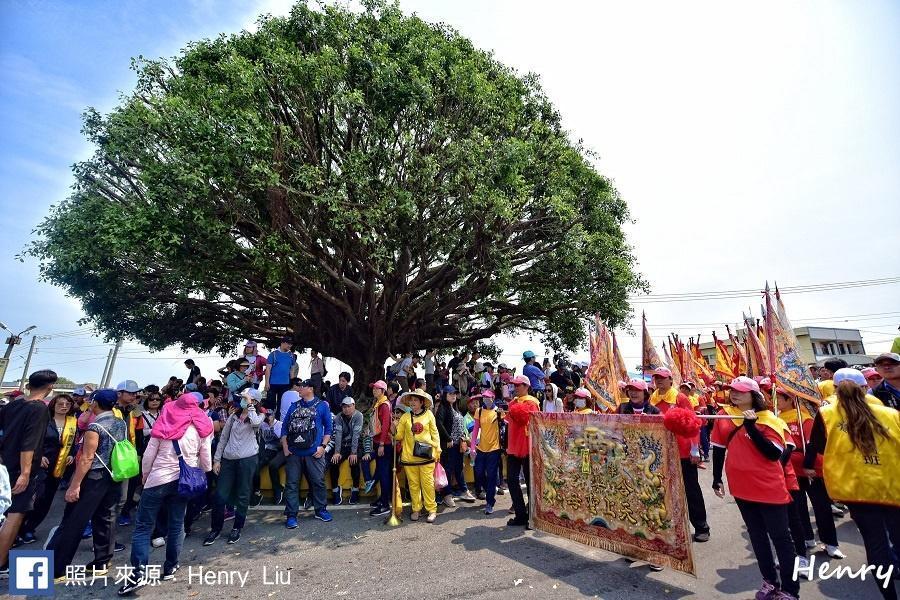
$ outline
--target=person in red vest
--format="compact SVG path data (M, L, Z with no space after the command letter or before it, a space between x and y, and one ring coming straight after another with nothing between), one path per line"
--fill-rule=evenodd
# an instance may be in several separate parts
M699 433L692 438L676 435L678 446L690 522L695 530L693 540L697 542L707 542L710 537L710 528L708 524L704 499L699 482L698 465L701 461L699 450L700 437ZM672 372L665 367L653 371L655 390L650 397L650 404L658 409L663 415L675 406L694 412L693 408L688 397L673 386Z

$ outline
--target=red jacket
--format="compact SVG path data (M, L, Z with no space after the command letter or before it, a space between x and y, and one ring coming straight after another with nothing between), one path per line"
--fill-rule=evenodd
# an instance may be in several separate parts
M387 446L391 444L393 440L391 433L391 405L389 401L385 401L378 405L375 417L379 419L380 423L380 432L372 439L376 445L381 444Z
M675 396L676 400L675 404L671 404L660 397L661 395L656 392L651 397L651 404L655 400L660 399L655 405L664 416L670 408L675 406L695 412L688 397L684 394L676 391ZM699 447L700 438L699 433L692 438L676 435L676 439L679 447L679 455L681 459L689 459L691 455L691 450L692 446ZM669 393L666 395L666 399L671 399L672 395L671 388Z
M527 457L530 452L530 441L527 434L529 421L533 412L539 411L539 404L536 398L529 396L524 396L511 401L509 405L509 411L506 417L508 424L508 433L507 454L521 458Z

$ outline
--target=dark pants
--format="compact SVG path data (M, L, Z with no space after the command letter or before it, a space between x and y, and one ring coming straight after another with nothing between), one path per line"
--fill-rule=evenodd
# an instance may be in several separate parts
M287 457L286 466L287 476L286 480L285 493L286 504L285 515L289 517L296 517L299 507L299 490L300 480L305 474L312 495L314 507L317 512L326 508L327 504L327 498L324 480L326 457L317 458L310 456L301 457L292 454Z
M764 579L774 585L778 586L779 580L770 544L770 538L778 559L781 578L781 589L795 596L799 594L799 581L792 580L795 560L795 554L789 530L788 515L788 504L779 505L754 502L740 499L735 500L747 528L760 571Z
M709 455L710 447L710 430L705 426L700 428L700 446L701 454L703 459L708 459Z
M807 550L805 544L805 537L801 518L798 512L797 505L797 498L803 494L800 490L789 490L793 500L788 506L788 512L789 528L795 552L798 556L807 557Z
M498 470L497 465L500 461L501 457L501 450L496 450L489 452L477 452L475 459L474 471L476 488L484 489L486 496L486 504L489 506L494 506L498 480L497 478Z
M426 373L425 375L426 387L426 391L431 394L435 387L435 375L432 373Z
M440 458L440 461L446 472L448 480L448 486L441 491L441 496L449 494L459 495L465 493L468 489L465 481L464 470L464 457L460 449L460 444L458 443L450 448L444 448Z
M88 567L89 574L92 566L106 565L113 558L116 532L116 509L121 496L121 484L113 481L104 468L91 470L81 483L78 501L66 505L59 527L46 547L54 552L54 577L60 577L66 574L66 567L71 564L80 543L82 534L88 521L92 521L94 560Z
M280 468L286 464L286 458L282 450L280 449L265 449L260 453L258 467L254 476L254 491L260 491L260 473L263 468L267 467L272 488L273 498L278 498L282 491L282 487L280 473Z
M322 390L323 384L323 376L321 372L311 373L311 378L313 382L316 396L321 397Z
M265 399L263 404L266 409L275 411L276 419L281 414L280 409L281 399L285 391L290 390L291 386L289 382L284 384L278 384L270 383L266 398Z
M809 516L807 501L808 496L814 512L819 538L825 545L838 546L834 516L831 509L831 502L822 478L813 478L799 477L799 482L801 494L794 496L795 503L804 533L805 540L813 540L814 536Z
M211 516L211 531L220 531L224 523L225 504L233 505L235 509L234 529L242 529L245 523L250 499L252 483L259 457L255 456L239 459L222 459Z
M205 495L190 501L187 506L184 522L185 522L185 532L190 533L193 524L199 517L206 506L210 506L215 503L215 499L217 484L217 477L212 470L206 473L207 481L207 491Z
M707 522L707 518L704 500L698 477L698 466L691 463L690 459L681 459L681 467L685 489L686 500L688 505L689 519L695 530L695 533L708 533L710 528Z
M46 471L42 469L37 476L37 485L35 501L32 510L27 513L24 521L20 529L20 535L27 533L33 534L47 516L56 494L61 480L54 477Z
M868 565L876 565L884 574L894 562L891 549L892 544L896 552L900 545L900 508L868 504L846 502L851 517L857 526L863 539L866 552L866 561ZM879 591L885 599L897 599L895 582L897 578L897 570L895 565L893 580L884 590L879 580L875 580L879 587Z
M372 472L371 465L372 458L366 460L362 458L365 454L360 455L360 469L362 474L363 480L367 483L375 478Z
M142 478L140 474L139 474L131 478L126 482L122 482L123 489L125 492L125 498L121 508L121 514L126 515L130 515L131 511L138 505L134 500L134 497Z
M528 456L520 457L509 455L507 457L507 479L510 495L517 520L523 521L528 519L528 507L525 502L521 489L519 478L523 472L530 501L530 469Z
M331 459L333 454L328 455L327 460L330 477L331 489L337 489L340 485L339 481L340 471L340 465L344 462L348 460L351 453L351 448L345 448L341 454L341 458L338 464L334 464ZM350 469L352 484L352 489L358 490L360 478L360 460L355 463L350 465Z
M164 528L166 540L166 557L163 569L168 570L178 564L184 537L184 520L187 501L177 494L178 480L158 486L144 489L138 507L134 530L132 535L131 564L136 571L142 571L149 561L150 545L151 536L162 508L166 508L167 521Z
M383 456L377 456L377 448L375 449L376 471L376 477L380 486L380 496L379 501L382 506L386 507L391 505L392 501L393 466L394 450L393 445L389 443L384 446L383 451Z

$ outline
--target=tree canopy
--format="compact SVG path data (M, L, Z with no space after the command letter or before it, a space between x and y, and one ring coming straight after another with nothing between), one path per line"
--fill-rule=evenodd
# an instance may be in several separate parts
M43 276L80 300L90 322L111 338L132 338L156 349L175 344L200 351L232 348L247 336L271 342L288 330L300 345L313 347L372 375L392 352L468 345L502 332L535 332L554 348L573 347L583 341L585 319L597 313L614 326L628 316L627 294L643 285L620 226L628 219L627 207L610 181L593 168L589 151L570 139L534 75L521 76L447 26L430 24L391 5L370 4L362 13L332 6L314 10L301 2L286 18L261 17L258 30L192 43L172 60L135 59L137 85L107 116L88 109L83 132L96 146L94 157L73 167L77 181L69 198L52 209L29 252L40 260Z

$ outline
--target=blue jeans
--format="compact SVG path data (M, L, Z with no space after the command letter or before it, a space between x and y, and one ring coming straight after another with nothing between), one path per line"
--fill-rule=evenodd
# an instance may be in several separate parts
M477 452L475 458L474 471L476 484L476 488L481 487L485 492L487 505L493 507L495 503L495 497L497 489L498 475L498 467L501 457L501 449L489 452Z
M184 538L184 520L187 501L177 494L178 480L158 486L144 489L141 494L132 539L131 564L136 571L141 570L148 564L150 548L150 540L160 508L165 504L168 515L166 542L166 557L163 569L168 570L177 565Z
M299 485L301 477L305 474L310 490L316 512L324 510L327 504L327 497L324 478L325 476L326 460L325 456L318 458L311 456L302 457L292 454L286 460L286 477L285 494L286 504L285 515L289 517L296 517L299 509Z
M460 445L456 444L450 448L444 448L441 457L441 463L445 470L448 478L449 485L440 492L443 497L449 493L456 495L464 494L468 489L465 481L464 470L464 457L460 450ZM455 480L456 483L451 483Z
M392 502L393 466L394 449L392 444L389 443L383 447L383 457L377 456L377 447L373 450L375 451L376 469L376 477L380 486L380 495L379 502L385 507L390 506Z

